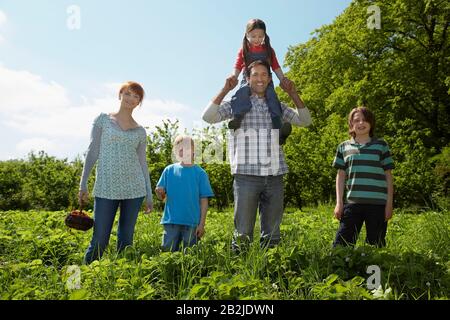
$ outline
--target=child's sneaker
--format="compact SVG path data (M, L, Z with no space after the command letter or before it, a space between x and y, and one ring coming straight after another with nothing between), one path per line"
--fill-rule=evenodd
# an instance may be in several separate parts
M291 133L292 131L292 126L290 123L286 122L281 126L279 140L280 145L284 145L286 141L286 140Z
M243 117L241 116L236 116L231 120L229 121L228 126L229 129L236 130L240 128Z
M275 116L271 118L272 124L272 128L275 129L281 129L282 125L282 121L280 116Z

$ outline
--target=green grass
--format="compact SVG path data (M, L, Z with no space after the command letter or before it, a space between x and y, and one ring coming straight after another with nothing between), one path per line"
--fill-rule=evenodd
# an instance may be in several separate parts
M379 249L364 245L365 234L363 230L356 248L339 248L334 250L330 247L339 223L332 217L332 207L322 206L301 210L286 209L281 229L283 240L278 247L266 250L258 248L258 226L255 231L255 240L246 253L238 255L231 252L230 245L233 228L233 215L231 210L223 212L210 211L207 218L206 233L200 244L184 252L164 253L160 251L162 228L159 224L160 213L153 213L149 216L140 215L136 227L134 246L119 255L115 254L116 226L115 224L108 249L103 258L87 266L81 263L93 231L83 232L69 230L64 225L65 212L12 211L0 212L0 299L366 299L448 299L450 287L450 213L428 212L417 214L397 212L389 224L386 248ZM369 275L366 268L371 265L377 265L381 271L381 289L369 291L366 286ZM75 271L68 268L72 265L78 265L81 279L79 289L68 289L67 284L75 275Z

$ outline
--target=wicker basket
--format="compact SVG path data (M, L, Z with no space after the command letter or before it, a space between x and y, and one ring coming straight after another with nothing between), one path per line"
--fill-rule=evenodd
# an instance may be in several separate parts
M73 210L72 212L68 213L65 219L65 224L70 228L76 229L79 230L86 231L93 227L94 223L94 221L89 215L82 211L81 207L80 210Z

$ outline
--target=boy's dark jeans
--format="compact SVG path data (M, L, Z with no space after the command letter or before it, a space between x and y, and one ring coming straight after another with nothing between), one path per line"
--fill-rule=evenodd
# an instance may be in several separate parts
M333 248L339 245L348 246L354 246L357 240L364 221L366 225L366 243L380 247L384 247L386 244L385 239L387 228L387 223L385 220L385 205L363 204L345 204L343 215L340 221L340 225L333 243Z

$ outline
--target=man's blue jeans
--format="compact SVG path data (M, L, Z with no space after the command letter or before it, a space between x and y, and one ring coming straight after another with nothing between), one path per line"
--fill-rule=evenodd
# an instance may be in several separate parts
M256 219L257 209L259 208L261 231L260 243L262 247L267 246L271 247L277 245L280 240L280 225L282 220L284 205L283 207L284 194L283 175L275 176L257 176L236 174L234 177L234 222L235 228L232 245L232 249L239 249L240 243L247 243L253 241L253 232Z
M126 246L132 246L133 240L134 230L139 210L143 201L144 197L120 200L112 200L103 198L95 197L94 206L94 232L89 246L86 252L84 260L88 264L101 257L108 244L114 220L117 210L120 204L120 213L117 238L117 248L118 252L122 251Z
M188 225L164 224L164 230L162 242L162 250L165 251L172 251L172 252L180 250L180 245L182 244L184 248L192 246L197 243L196 228Z

